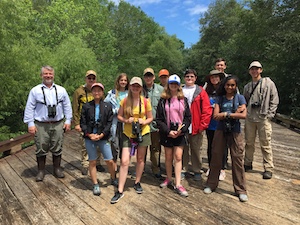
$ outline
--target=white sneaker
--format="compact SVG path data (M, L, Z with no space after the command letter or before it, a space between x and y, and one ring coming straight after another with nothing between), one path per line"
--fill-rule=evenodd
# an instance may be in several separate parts
M209 167L205 174L207 178L209 175L210 171Z
M225 170L221 170L220 173L219 177L219 181L223 181L225 179L226 175Z

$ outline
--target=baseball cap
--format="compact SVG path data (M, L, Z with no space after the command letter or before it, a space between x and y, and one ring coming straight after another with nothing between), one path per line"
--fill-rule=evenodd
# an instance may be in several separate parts
M217 75L219 75L221 81L225 76L226 75L222 72L218 70L213 70L211 71L210 71L209 75L206 76L206 81L209 81L210 76Z
M150 73L154 76L155 74L154 75L154 70L151 68L146 68L144 71L143 75L147 75L145 74Z
M103 84L99 83L94 83L91 87L92 90L93 88L98 86L99 87L103 89L104 92L104 88Z
M180 77L178 75L174 74L170 76L168 80L169 85L171 83L178 83L176 84L180 85Z
M86 77L90 75L92 75L97 76L95 71L93 70L88 70L86 73Z
M130 85L135 84L140 84L138 85L143 86L142 81L143 80L139 77L133 77L130 81Z
M159 72L158 77L159 75L159 77L164 75L169 76L169 71L166 69L161 69Z
M249 69L253 67L263 68L262 67L262 66L260 62L258 61L254 61L250 64Z

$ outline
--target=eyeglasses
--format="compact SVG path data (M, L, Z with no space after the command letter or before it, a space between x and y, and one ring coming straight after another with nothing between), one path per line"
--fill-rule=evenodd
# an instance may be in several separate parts
M88 77L89 80L95 80L95 77Z
M185 76L185 78L195 78L195 76Z

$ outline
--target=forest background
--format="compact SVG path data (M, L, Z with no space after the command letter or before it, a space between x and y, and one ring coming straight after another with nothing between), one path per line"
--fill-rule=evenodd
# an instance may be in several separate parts
M205 75L212 69L216 58L223 57L227 62L227 72L238 76L240 80L239 86L241 90L246 82L250 81L248 67L251 61L258 60L263 64L263 76L269 76L276 83L280 97L279 113L300 119L300 93L299 89L300 79L300 12L298 0L248 0L244 1L226 0L213 0L206 13L199 15L199 41L189 48L184 48L184 43L174 35L168 35L163 27L156 23L139 8L122 1L117 5L105 0L0 0L0 7L0 100L0 141L8 139L27 132L27 127L22 120L28 94L31 88L41 82L40 71L42 65L52 65L55 69L55 82L65 87L71 97L75 89L84 82L85 72L90 69L97 71L99 81L103 83L107 91L113 88L113 84L117 75L122 72L128 73L129 77L142 75L143 70L147 67L152 67L157 73L162 68L166 68L172 73L182 76L186 68L195 68L199 75L198 82L203 83Z

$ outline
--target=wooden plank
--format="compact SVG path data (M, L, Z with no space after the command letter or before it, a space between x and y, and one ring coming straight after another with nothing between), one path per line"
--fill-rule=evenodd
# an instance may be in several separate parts
M6 161L7 160L16 159L16 165L13 166L16 168L18 164L23 164L14 156L8 156L5 160L1 160L0 172L9 187L13 193L14 197L13 197L7 193L6 203L13 204L8 207L9 212L7 216L10 218L9 214L14 219L18 219L17 223L13 222L7 224L30 224L31 222L35 224L46 224L42 222L47 220L47 224L55 224L49 215L42 206L22 179L12 168ZM17 207L16 200L14 199L18 199L19 204L24 208L20 211L20 206ZM26 210L26 216L24 215Z
M1 175L0 176L0 224L4 225L19 224L28 224L31 222L30 221L26 213L26 212L20 203L16 198Z
M32 141L34 137L34 136L28 133L21 135L17 137L13 138L12 139L0 142L0 152L3 152L9 150L16 145L17 145Z

